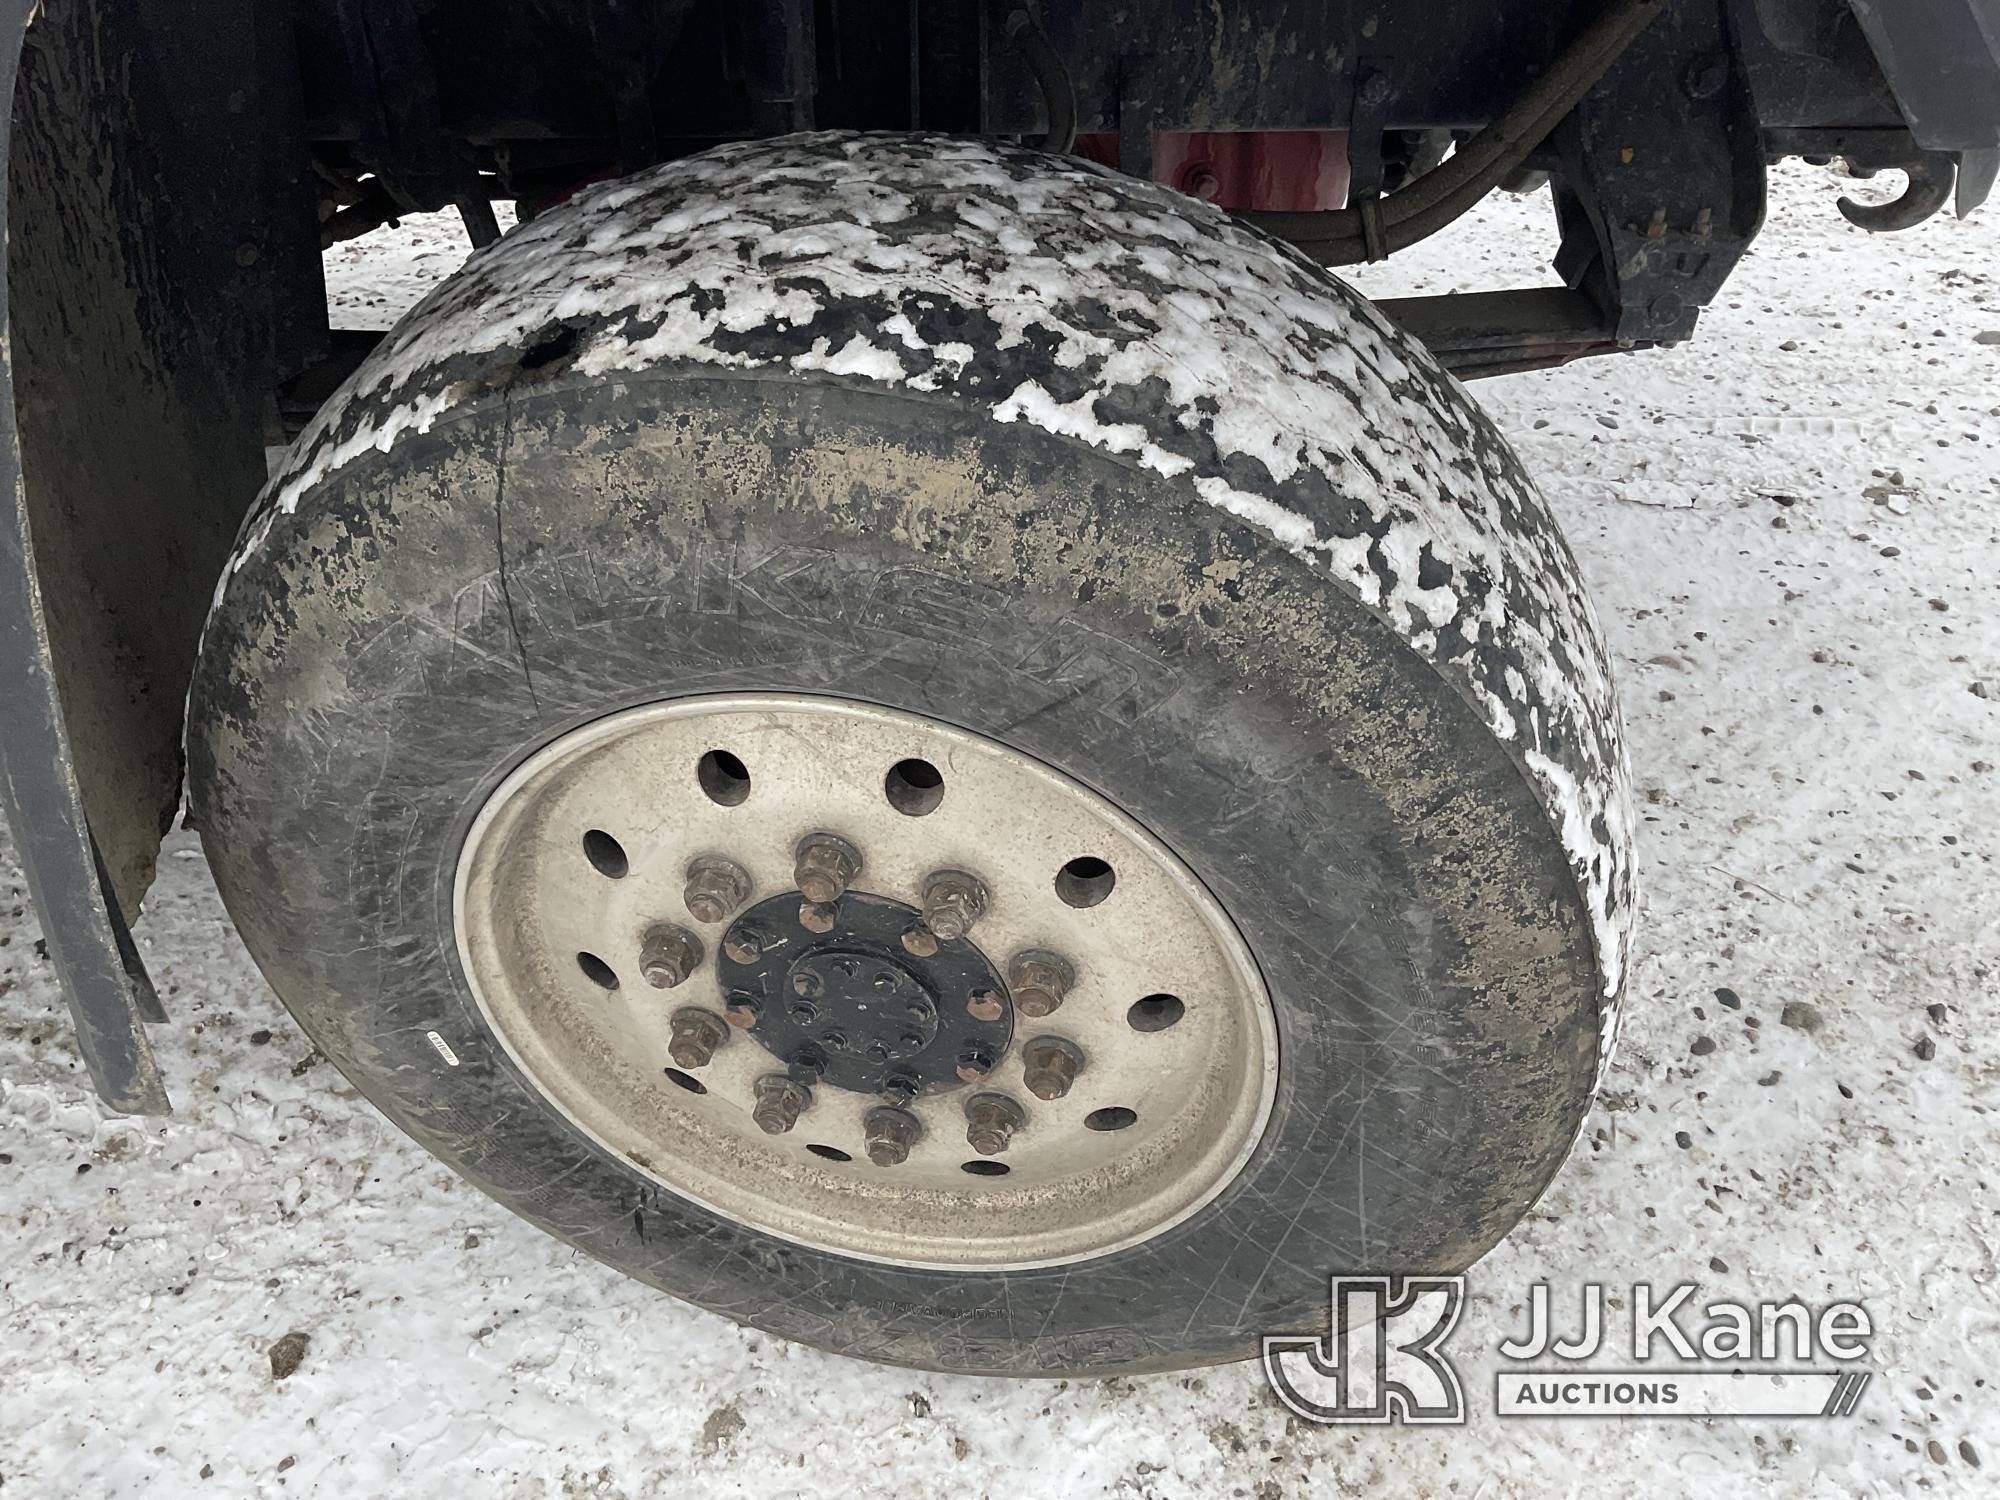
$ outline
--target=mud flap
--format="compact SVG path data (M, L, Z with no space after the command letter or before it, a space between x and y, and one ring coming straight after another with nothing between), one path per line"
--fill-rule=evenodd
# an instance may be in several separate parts
M261 482L270 392L325 336L312 205L296 143L296 72L282 15L246 0L185 9L110 0L0 0L0 167L5 171L5 267L0 272L0 493L0 795L93 1081L108 1105L133 1113L165 1113L170 1106L142 1025L165 1018L128 929L179 803L181 722L186 683L208 601L237 523ZM311 308L305 328L280 328L276 306ZM276 277L313 277L305 296L277 296Z

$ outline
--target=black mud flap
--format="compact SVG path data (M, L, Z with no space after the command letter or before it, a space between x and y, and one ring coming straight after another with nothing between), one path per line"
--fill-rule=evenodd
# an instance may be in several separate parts
M317 239L297 124L296 68L282 8L228 0L193 8L106 0L0 0L0 227L7 247L0 282L0 728L0 796L91 1076L106 1103L124 1112L166 1113L170 1106L143 1024L166 1019L128 929L180 801L182 705L203 617L236 525L262 480L269 391L323 339L323 322L283 330L271 310L280 305L323 308L323 296L279 296L275 276L318 273Z

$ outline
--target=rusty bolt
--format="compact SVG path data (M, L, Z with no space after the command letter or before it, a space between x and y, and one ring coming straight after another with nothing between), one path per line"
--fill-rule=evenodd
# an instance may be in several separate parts
M924 925L940 940L949 941L964 937L985 912L988 900L984 886L976 877L958 870L941 870L928 877L923 886Z
M795 884L808 902L825 905L837 902L861 868L861 855L850 843L832 834L814 833L800 840L795 850Z
M869 1109L864 1116L865 1150L870 1162L879 1167L891 1167L903 1163L922 1134L922 1126L915 1116L896 1106L880 1105Z
M702 961L702 950L699 940L683 929L667 924L656 924L647 931L642 942L639 967L644 978L653 987L667 989L677 987L689 977Z
M1004 1005L998 993L990 989L981 988L972 991L967 1000L966 1011L975 1019L988 1022L999 1020L1004 1013Z
M979 1093L966 1100L965 1111L967 1122L966 1141L981 1156L995 1156L1005 1151L1014 1132L1026 1123L1026 1114L1017 1102L1007 1095L995 1093Z
M746 900L750 892L750 878L741 867L726 858L707 856L693 860L687 868L684 901L691 916L698 922L711 923L723 921Z
M729 1029L722 1019L708 1010L690 1007L676 1011L670 1020L671 1034L668 1050L674 1062L683 1069L698 1069L707 1065L716 1050L728 1040Z
M933 957L939 950L938 937L926 927L920 925L911 928L902 935L901 942L905 950L913 956L923 958Z
M752 1114L753 1120L764 1133L773 1135L782 1134L791 1130L804 1110L812 1104L812 1091L803 1084L784 1074L770 1074L759 1078L755 1086L755 1103Z
M798 921L805 929L816 934L824 934L832 930L836 921L836 908L831 904L806 901L801 904Z
M735 991L728 996L725 1006L725 1018L732 1026L746 1030L754 1028L760 1018L762 1006L759 997L746 991Z
M1046 1017L1060 1006L1075 981L1074 969L1063 957L1045 950L1029 949L1016 954L1010 962L1007 975L1017 1009L1022 1015L1033 1018Z
M723 946L725 954L733 962L746 965L753 964L761 957L764 944L763 934L748 925L735 927L726 935Z
M955 1073L962 1083L975 1083L992 1071L993 1061L991 1052L982 1044L970 1043L960 1050L955 1063Z
M1066 1095L1084 1066L1084 1054L1075 1044L1056 1036L1039 1036L1027 1042L1022 1051L1025 1085L1037 1098L1047 1101L1059 1099Z

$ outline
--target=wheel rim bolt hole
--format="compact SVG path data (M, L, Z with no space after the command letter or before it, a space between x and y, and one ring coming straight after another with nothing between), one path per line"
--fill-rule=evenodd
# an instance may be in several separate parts
M610 879L622 879L629 872L629 859L620 841L603 829L591 828L583 834L582 845L586 860L601 874Z
M1133 1030L1143 1033L1155 1033L1173 1027L1184 1017L1186 1006L1180 998L1172 994L1156 993L1145 997L1133 1003L1127 1010L1127 1023Z
M617 990L620 986L620 981L617 974L605 960L593 953L581 950L576 956L579 969L591 982L606 990Z
M1080 856L1067 862L1056 875L1055 887L1058 897L1072 908L1086 909L1100 904L1111 895L1116 883L1116 872L1108 862L1095 856Z
M727 807L739 806L748 799L751 789L751 776L745 764L733 752L718 748L707 751L697 762L697 780L702 790L716 804Z
M911 758L896 762L885 778L884 789L887 799L896 810L908 816L923 816L933 811L941 804L944 795L943 776L936 766L927 760Z

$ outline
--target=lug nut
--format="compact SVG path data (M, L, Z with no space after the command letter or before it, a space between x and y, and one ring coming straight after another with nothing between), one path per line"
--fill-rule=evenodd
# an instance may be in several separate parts
M832 834L816 833L804 837L795 848L795 884L809 903L826 904L837 902L861 868L861 855L850 843Z
M906 1110L893 1106L874 1106L864 1116L865 1150L870 1162L879 1167L889 1167L903 1164L923 1132L921 1122Z
M762 1131L770 1135L782 1134L792 1129L805 1109L812 1104L812 1093L806 1086L783 1074L770 1074L759 1078L755 1086L755 1103L752 1114L753 1120Z
M995 1093L979 1093L966 1100L965 1111L967 1122L966 1141L981 1156L995 1156L1005 1151L1014 1132L1026 1123L1026 1115L1021 1106L1009 1096Z
M732 929L725 937L723 947L725 955L735 963L746 965L753 964L761 957L764 944L763 934L747 925Z
M990 1022L999 1020L1004 1013L1004 1004L996 991L982 988L972 991L968 998L966 1006L967 1013L977 1020Z
M700 857L688 865L684 899L688 912L697 922L712 923L723 921L747 899L750 891L750 878L743 869L728 859L717 857Z
M707 1065L716 1050L728 1040L729 1029L722 1019L711 1012L701 1008L685 1008L675 1012L670 1020L671 1034L668 1050L674 1062L683 1069L698 1069Z
M1024 1016L1038 1018L1048 1016L1060 1006L1075 981L1074 969L1064 958L1047 950L1029 949L1017 954L1010 962L1007 975L1017 1010Z
M801 904L798 921L805 929L816 934L822 934L832 931L836 920L836 908L831 904L808 901Z
M760 1018L762 1006L758 996L739 990L729 995L725 1007L725 1018L732 1026L746 1030L754 1028Z
M640 967L643 977L653 987L667 989L677 987L689 977L702 961L702 949L699 940L683 929L667 924L656 924L647 931L642 942Z
M1026 1043L1022 1052L1025 1086L1039 1099L1050 1101L1062 1098L1068 1093L1084 1065L1084 1055L1080 1049L1065 1039L1053 1036L1039 1036Z
M959 1052L955 1064L955 1073L962 1083L975 1083L992 1071L993 1061L991 1052L981 1044L975 1043L966 1046Z
M926 927L916 925L902 934L901 941L903 948L914 957L926 958L934 956L938 952L939 944L937 936Z
M923 889L924 926L940 940L949 941L965 937L987 908L987 893L982 883L974 876L958 870L943 870L934 873L926 880Z

